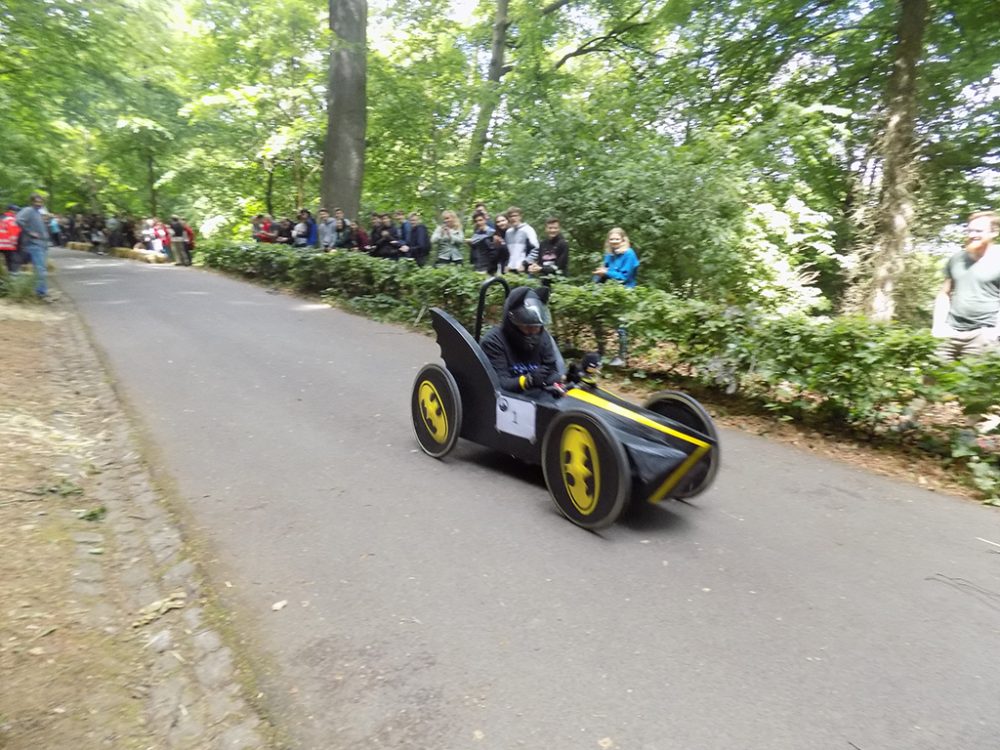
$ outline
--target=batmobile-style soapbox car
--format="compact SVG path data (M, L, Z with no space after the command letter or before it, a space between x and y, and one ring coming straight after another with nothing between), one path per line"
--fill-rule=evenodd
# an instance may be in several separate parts
M498 281L509 295L509 284L499 276L482 283L474 337L448 313L436 307L429 310L445 366L426 364L415 378L411 399L412 419L418 443L426 454L440 459L451 451L460 437L542 467L547 486L559 511L575 524L594 530L613 524L632 499L658 503L666 498L687 499L704 492L713 482L719 463L718 435L710 416L696 400L678 391L656 392L641 408L586 382L568 383L564 395L542 390L515 394L501 390L494 370L479 344L487 289Z

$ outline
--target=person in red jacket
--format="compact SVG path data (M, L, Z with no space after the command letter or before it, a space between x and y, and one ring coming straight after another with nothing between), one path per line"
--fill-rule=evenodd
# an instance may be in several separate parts
M8 205L5 214L0 219L0 253L3 257L8 272L15 273L19 270L20 265L19 261L18 240L21 230L16 221L17 205Z
M195 235L194 231L187 221L182 219L181 222L185 239L189 262L188 265L190 265L194 255L195 245Z

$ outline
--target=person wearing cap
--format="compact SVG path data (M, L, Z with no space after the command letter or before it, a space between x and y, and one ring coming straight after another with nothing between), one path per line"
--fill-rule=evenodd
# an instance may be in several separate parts
M553 338L545 328L552 322L546 303L548 296L548 288L533 289L528 287L518 287L512 290L505 303L502 323L494 327L482 338L481 346L496 374L502 389L513 392L535 391L561 382L563 375L563 361Z

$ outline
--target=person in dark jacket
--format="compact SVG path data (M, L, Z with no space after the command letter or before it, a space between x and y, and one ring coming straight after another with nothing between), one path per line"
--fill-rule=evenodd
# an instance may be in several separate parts
M561 224L559 218L551 217L545 221L545 238L539 243L539 247L528 256L528 270L530 274L546 276L554 274L564 276L568 273L569 251L568 244L561 232Z
M497 269L495 253L491 253L493 245L493 239L496 234L496 230L488 225L485 213L477 211L473 216L473 234L467 241L470 245L470 254L472 265L477 272L486 273L495 273Z
M416 261L419 266L425 265L431 249L430 235L419 212L412 212L409 217L409 241L406 246L405 257L409 257Z
M551 320L545 301L548 296L548 288L533 289L526 287L518 287L512 290L505 303L502 323L489 331L482 339L481 346L494 369L502 389L513 392L536 391L560 382L562 378L562 358L552 337L544 328Z

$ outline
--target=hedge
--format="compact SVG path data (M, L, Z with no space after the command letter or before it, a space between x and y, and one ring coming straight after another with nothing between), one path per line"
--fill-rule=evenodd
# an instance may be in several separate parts
M678 297L658 289L559 280L551 297L555 333L566 350L581 351L603 344L620 325L628 328L631 353L643 363L640 378L648 371L665 373L760 404L782 419L796 419L859 433L873 440L911 443L966 469L973 484L993 503L1000 494L1000 427L985 435L970 427L976 416L1000 412L1000 354L956 363L941 363L934 355L936 342L927 331L855 317L820 318L780 317L754 307L734 307ZM409 261L392 262L352 252L316 253L266 245L208 241L199 246L199 257L207 266L324 297L376 318L428 325L427 308L441 306L471 328L482 276L464 268L421 268ZM950 404L956 416L945 423L921 424L920 407L926 404Z

